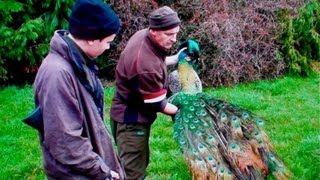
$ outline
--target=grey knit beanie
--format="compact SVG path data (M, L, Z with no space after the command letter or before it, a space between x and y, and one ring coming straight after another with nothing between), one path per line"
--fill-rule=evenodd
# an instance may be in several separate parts
M171 9L170 7L166 6L164 6L150 13L149 18L149 25L150 29L165 30L171 29L176 27L180 25L181 23L181 22L176 12Z

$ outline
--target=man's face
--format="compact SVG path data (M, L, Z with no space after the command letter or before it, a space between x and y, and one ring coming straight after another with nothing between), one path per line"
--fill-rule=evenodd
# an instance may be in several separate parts
M162 47L167 50L170 49L177 40L177 35L180 29L180 28L178 25L177 27L167 30L156 30L150 29L151 36L152 36L156 43Z

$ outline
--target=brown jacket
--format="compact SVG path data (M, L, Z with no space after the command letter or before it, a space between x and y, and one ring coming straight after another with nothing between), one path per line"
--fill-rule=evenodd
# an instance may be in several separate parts
M126 47L122 53L116 68L116 89L111 108L111 119L120 123L135 123L152 124L157 116L157 112L162 112L167 103L166 95L167 91L167 68L164 61L167 54L165 50L155 44L151 38L148 29L143 29L133 35L128 42Z
M123 177L123 172L113 147L109 132L106 128L103 120L92 97L80 82L69 62L73 60L68 46L62 36L67 32L61 31L56 31L52 39L50 45L50 52L44 60L39 70L34 83L35 97L42 111L44 128L44 133L40 135L41 145L43 155L45 171L49 179L107 179L110 175L110 170L118 172ZM98 81L100 87L102 87L100 81Z

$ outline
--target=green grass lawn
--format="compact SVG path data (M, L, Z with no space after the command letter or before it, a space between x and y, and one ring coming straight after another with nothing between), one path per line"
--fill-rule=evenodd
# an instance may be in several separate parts
M275 149L278 154L293 173L292 179L319 179L320 175L320 77L319 74L307 78L295 77L284 77L278 80L266 81L259 81L247 84L240 84L234 87L213 89L205 89L205 92L215 97L231 102L251 111L263 118L266 122L266 131L271 139ZM21 88L12 86L0 89L0 179L45 179L42 167L41 156L37 132L21 122L21 119L27 115L34 107L32 87L28 86ZM184 180L191 179L189 172L177 145L172 138L172 121L166 116L159 114L159 117L153 126L150 143L151 145L151 160L148 170L148 179L163 179ZM109 111L111 99L114 91L113 86L106 88L106 111ZM106 121L107 127L109 124L109 120L107 117Z

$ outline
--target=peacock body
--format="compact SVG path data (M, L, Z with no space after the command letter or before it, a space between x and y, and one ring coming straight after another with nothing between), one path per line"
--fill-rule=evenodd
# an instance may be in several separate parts
M187 57L180 60L178 66L178 74L181 90L171 97L171 102L180 108L174 119L174 138L180 146L182 152L192 173L193 179L245 179L266 179L271 173L277 179L289 179L290 173L279 158L277 157L272 148L269 138L263 129L264 121L253 113L225 101L214 98L202 92L202 88L199 77L193 68L191 61Z

